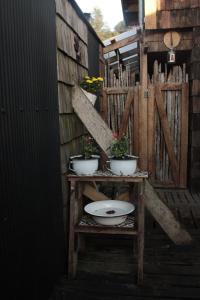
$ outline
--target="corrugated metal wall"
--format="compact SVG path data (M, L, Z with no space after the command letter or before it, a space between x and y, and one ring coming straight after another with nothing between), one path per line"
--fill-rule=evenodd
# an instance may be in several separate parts
M62 215L62 207L60 173L59 140L56 62L55 15L55 5L54 0L0 0L0 7L0 226L1 272L5 282L3 286L7 289L4 297L0 291L1 299L46 299L55 281L64 270L64 245Z

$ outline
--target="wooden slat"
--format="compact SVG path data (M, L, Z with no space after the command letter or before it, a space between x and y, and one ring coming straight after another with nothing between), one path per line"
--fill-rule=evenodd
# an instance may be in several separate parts
M107 97L105 89L104 89L102 93L103 95L102 100L101 111L101 115L104 121L106 122L108 117L108 104Z
M56 14L62 17L65 21L73 30L87 45L88 42L88 29L86 24L79 16L70 2L70 1L57 0L55 1L56 7Z
M116 42L112 44L105 47L104 50L104 54L106 54L107 53L123 47L135 42L137 42L139 40L139 36L137 34L132 36L131 36L122 40Z
M150 176L153 178L155 178L155 165L156 161L155 160L155 127L155 101L154 88L151 84L151 86L149 86L149 90L148 107L148 131L147 135L148 139L148 171L150 172Z
M161 200L156 192L147 180L146 179L145 188L145 204L148 209L153 216L160 225L164 231L165 231L175 244L181 245L182 244L189 244L193 241L189 233L181 227L181 224L177 221L172 213L166 205Z
M65 54L71 57L75 60L80 64L87 68L88 68L88 58L87 47L74 31L59 17L57 15L56 20L56 32L57 44L57 48L61 49ZM75 41L77 46L77 51L75 48Z
M145 3L145 29L156 29L157 27L156 13L157 9L157 0L146 0Z
M126 133L128 122L129 115L130 109L133 99L133 90L131 87L128 92L127 99L125 104L125 108L123 114L121 123L119 131L119 139Z
M117 229L113 227L100 226L96 227L95 228L88 225L89 226L83 225L85 226L76 226L75 228L75 232L84 233L104 234L125 235L137 235L137 231L132 229L127 228L123 228L117 227Z
M150 41L146 43L146 44L148 48L148 53L155 52L159 52L168 51L168 49L163 42L164 41ZM179 44L176 48L177 51L187 50L191 50L193 47L193 40L191 39L181 39L180 43Z
M104 88L104 89L106 93L106 94L111 95L123 94L127 94L129 89L127 86L127 88L125 87L118 87L120 88L116 87L107 87L109 88Z
M75 86L73 90L72 105L76 113L83 123L87 129L96 141L101 148L106 154L110 154L110 147L112 140L112 132L93 106L90 102L87 97L79 86Z
M133 152L135 155L139 155L139 86L136 86L134 90L134 100L133 104L134 108L134 117L132 127L133 125L132 132L133 130L132 136L133 134Z
M172 139L171 132L168 121L165 109L164 108L163 100L163 96L159 86L156 86L156 101L159 114L162 127L166 145L168 152L169 158L171 163L172 175L177 185L179 181L179 174L178 165L173 145L173 141Z
M140 55L140 62L141 82L141 86L139 100L139 153L140 159L139 164L141 169L147 169L147 100L145 97L145 93L147 90L147 78L148 74L147 69L147 54L144 54L143 44L142 46L141 44Z
M182 83L178 83L172 82L174 83L163 83L159 85L160 89L163 90L169 90L173 91L180 90L181 92L182 88Z
M84 186L83 190L83 194L90 199L94 201L107 200L111 199L109 198L104 194L100 192L99 192L93 187L89 184L86 183Z
M180 169L180 187L186 187L187 183L187 163L188 143L188 104L189 106L188 99L188 95L189 91L188 88L189 88L187 83L182 85L182 93L181 112L181 136L180 155L180 162L181 160Z
M165 0L157 0L157 9L158 11L163 10L165 10Z
M159 11L157 21L158 19L157 28L158 29L166 29L171 28L169 29L176 28L195 27L200 25L200 20L199 16L200 12L200 7L195 8L187 9L187 14L185 9L175 10L174 14L171 13L171 11Z
M70 209L69 228L66 229L69 230L69 236L68 255L68 274L69 278L73 278L74 277L77 261L77 254L74 250L75 237L74 230L75 218L74 214L75 208L75 198L76 200L75 193L75 184L76 184L75 182L71 184L70 194L70 204L69 211Z

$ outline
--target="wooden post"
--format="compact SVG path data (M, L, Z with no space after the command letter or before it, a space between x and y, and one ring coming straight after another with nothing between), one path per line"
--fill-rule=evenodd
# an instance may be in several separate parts
M155 179L155 162L156 164L155 157L155 144L154 146L155 140L155 102L154 87L152 84L149 88L148 110L148 126L147 130L148 146L148 171L150 172L150 176L152 176L152 179Z
M143 280L143 272L144 254L144 211L144 180L143 182L139 184L139 190L138 209L138 284L142 284Z
M75 196L76 188L76 182L70 182L70 201L69 206L70 204L69 211L70 211L69 218L69 230L68 249L68 277L69 279L74 277L75 276L75 272L76 266L77 261L75 253L75 233L74 229L75 217L75 204L76 194Z
M148 102L147 95L147 55L148 54L144 53L144 48L143 43L140 43L140 64L141 76L140 80L141 86L139 98L139 150L139 158L140 156L139 164L140 168L146 170L147 168L147 100Z
M188 84L186 83L182 85L182 94L181 113L181 133L180 160L181 161L180 168L180 187L185 187L187 184L187 163L188 143L188 104L189 106L188 99L188 92L189 94L188 88Z

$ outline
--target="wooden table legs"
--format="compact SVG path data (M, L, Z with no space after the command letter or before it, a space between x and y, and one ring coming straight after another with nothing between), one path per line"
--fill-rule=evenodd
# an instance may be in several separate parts
M75 232L75 226L77 223L79 218L82 213L83 212L77 208L82 206L82 199L83 185L75 181L70 181L70 188L69 211L69 232L68 255L68 277L73 278L76 273L77 264L78 250L80 242L78 246L78 232ZM138 207L137 214L138 212L138 230L137 234L138 254L138 267L137 280L138 284L142 284L143 280L144 246L144 185L145 181L137 183L139 184Z
M75 192L76 183L74 182L70 182L69 189L70 187L70 191L69 208L69 231L68 250L68 276L69 278L73 278L75 275L75 259L76 261L75 254L75 250L74 252L75 246L75 235L74 226L75 220L74 222L75 204Z
M142 284L143 280L143 273L144 255L144 182L143 182L139 184L139 190L138 209L138 278L138 284Z

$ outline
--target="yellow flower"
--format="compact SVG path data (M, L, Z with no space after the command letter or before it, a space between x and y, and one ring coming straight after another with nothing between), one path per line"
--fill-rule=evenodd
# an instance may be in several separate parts
M92 80L88 80L90 79L86 80L87 83L91 84L92 82Z
M86 79L90 79L90 77L88 76L83 77Z
M102 77L98 77L97 80L102 81L103 81L103 78Z

